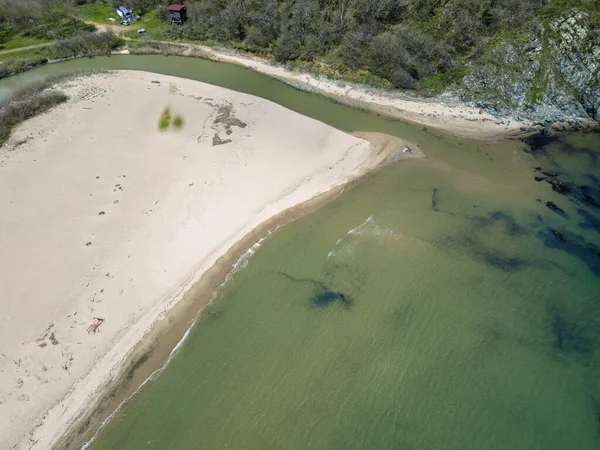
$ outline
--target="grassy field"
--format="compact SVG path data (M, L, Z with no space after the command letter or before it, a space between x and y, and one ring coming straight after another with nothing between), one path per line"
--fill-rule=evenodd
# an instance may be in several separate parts
M0 54L0 64L4 61L37 56L47 56L47 49L43 47L44 48L39 48L27 49L4 54Z
M85 20L98 23L107 24L118 24L121 19L116 12L116 10L104 4L98 3L80 5L77 9L79 15Z
M29 36L25 36L21 34L16 34L11 37L4 42L0 42L0 51L9 50L45 43L50 41Z

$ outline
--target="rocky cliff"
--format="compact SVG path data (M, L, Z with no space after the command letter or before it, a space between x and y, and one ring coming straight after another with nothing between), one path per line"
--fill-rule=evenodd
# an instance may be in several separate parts
M453 90L462 100L476 102L487 111L497 115L526 118L546 126L553 122L564 122L575 124L579 118L589 118L600 122L600 29L596 28L588 13L572 10L557 18L534 25L529 32L519 31L502 37L490 45L488 51L478 62L470 67L470 73L464 77L462 86Z

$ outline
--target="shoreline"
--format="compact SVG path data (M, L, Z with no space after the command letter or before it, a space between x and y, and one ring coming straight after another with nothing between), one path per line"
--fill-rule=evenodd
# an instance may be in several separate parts
M362 176L305 202L292 207L269 219L254 229L232 247L185 292L182 297L165 315L164 319L151 325L144 338L131 349L131 354L123 364L119 375L104 389L97 404L83 411L51 449L56 450L68 450L86 448L102 429L129 399L136 395L143 386L167 366L170 357L185 340L188 333L201 317L205 309L210 306L220 290L238 270L236 263L258 243L268 238L280 228L289 224L300 218L317 210L341 195L348 185L359 181ZM132 377L128 379L127 375L131 367L135 367ZM140 365L136 364L137 359L149 355Z
M316 211L338 198L348 188L371 176L389 164L426 157L418 145L392 136L374 132L356 132L351 135L370 141L372 148L372 155L376 157L378 163L365 172L343 184L283 211L261 223L226 251L217 261L183 292L181 298L167 311L161 320L156 320L147 330L145 335L132 349L121 365L120 372L102 388L97 402L81 411L57 441L51 446L51 450L64 450L87 449L97 437L101 430L120 414L121 410L148 382L152 382L167 366L171 357L185 340L204 312L218 295L220 290L239 270L238 263L250 252L250 260L255 247L271 237L277 230L303 217ZM411 153L399 153L407 147L411 148Z
M69 101L18 126L0 154L1 207L6 253L0 260L3 293L8 299L3 336L0 406L10 419L0 430L0 440L15 449L51 448L70 440L67 431L82 431L98 422L85 411L110 410L116 387L124 380L131 386L139 385L146 366L162 364L204 305L212 299L215 280L221 281L231 271L232 263L269 228L261 228L277 219L286 222L343 190L344 185L366 174L406 145L398 139L369 133L374 145L260 98L186 79L135 71L117 71L59 85L72 97ZM165 104L191 122L178 132L156 131L156 121ZM92 316L106 319L97 335L84 332ZM18 275L39 280L33 284L20 280ZM416 145L415 152L398 158L420 156ZM172 318L181 311L180 323Z
M154 321L146 331L142 339L136 343L120 366L119 373L99 389L97 402L82 409L52 446L51 450L64 450L87 449L95 440L102 429L121 413L121 409L150 382L154 380L167 367L171 357L185 341L188 335L223 287L240 269L237 264L249 253L250 258L256 247L269 238L279 229L303 217L316 211L338 198L348 188L373 175L387 165L412 159L427 158L419 146L410 142L376 132L356 132L352 135L370 141L373 155L378 163L356 177L312 198L278 213L257 226L231 247L207 270L186 288L179 299L164 313L163 317ZM398 153L407 147L411 148L411 153Z

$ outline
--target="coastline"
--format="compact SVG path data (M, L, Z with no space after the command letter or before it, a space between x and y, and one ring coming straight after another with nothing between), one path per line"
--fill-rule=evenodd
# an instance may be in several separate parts
M58 442L64 442L65 433L75 427L81 429L92 425L92 420L88 420L83 411L96 410L106 393L109 399L111 396L107 390L112 392L123 376L132 373L131 385L136 385L136 377L143 377L141 368L143 365L140 361L147 358L148 345L156 347L146 362L146 368L154 361L164 361L164 352L154 345L160 337L165 351L173 342L163 337L167 329L172 329L173 318L179 311L189 311L189 308L196 309L193 315L195 317L204 305L197 299L203 296L205 305L212 297L211 280L222 279L224 273L230 273L232 258L247 249L248 242L256 242L257 235L259 238L265 230L262 226L266 223L270 224L274 217L280 218L280 214L286 222L290 220L288 214L296 217L305 208L311 209L313 203L319 205L318 200L339 193L340 187L362 175L375 167L388 157L390 151L401 149L401 143L389 146L389 139L386 148L373 152L373 146L303 116L293 113L267 101L190 80L134 71L114 72L108 75L96 75L80 83L67 83L64 88L67 89L74 99L66 104L25 123L16 130L8 145L13 145L11 155L4 155L2 166L13 167L23 166L35 173L35 164L33 164L37 159L32 158L41 158L45 163L51 164L54 155L51 152L42 154L39 149L47 146L40 143L48 140L56 144L59 142L61 151L67 151L63 148L63 141L69 141L68 133L82 133L85 129L76 128L82 115L87 113L80 110L103 109L106 112L112 101L115 105L120 105L119 98L133 98L147 103L133 106L136 110L129 110L115 115L120 116L111 118L116 123L123 124L124 130L104 131L105 136L121 133L122 139L138 138L129 145L140 146L152 158L150 149L145 148L138 131L148 130L146 133L159 140L162 146L167 146L172 139L176 146L170 149L175 152L180 146L187 146L186 152L201 141L204 142L208 149L204 132L197 138L197 130L183 131L177 135L161 135L149 130L155 126L156 117L153 117L136 127L134 118L147 112L150 99L141 97L142 91L133 92L137 89L162 91L162 102L167 98L173 109L183 110L192 103L198 103L198 95L194 95L193 91L202 87L206 92L210 92L212 98L206 99L203 107L209 115L203 126L207 125L207 120L216 117L228 110L230 112L234 109L239 116L232 116L227 112L227 117L232 119L234 124L237 117L243 117L244 108L249 107L250 101L255 109L254 110L246 110L246 119L249 112L262 112L263 115L268 111L277 111L278 120L294 117L296 128L292 134L306 135L308 129L317 134L313 141L320 149L328 149L326 153L334 152L325 159L318 159L319 169L315 172L315 166L307 167L304 170L309 170L295 175L300 177L294 186L283 185L284 189L266 204L264 204L256 211L252 211L252 219L232 234L226 234L227 238L219 244L198 264L199 255L193 252L188 256L188 261L195 260L191 273L182 276L182 274L174 274L179 281L175 290L171 282L166 282L170 286L165 292L171 293L143 306L140 304L128 313L125 308L122 313L130 318L120 320L122 325L114 325L116 328L111 329L108 321L98 336L103 338L109 333L108 339L111 341L103 343L105 350L98 353L99 341L89 340L91 346L87 350L96 352L85 367L76 366L81 356L75 346L80 344L87 345L86 342L77 342L80 339L89 339L85 337L86 317L73 320L72 310L75 308L71 301L58 306L51 305L52 309L48 310L51 315L70 312L66 319L57 319L55 327L54 321L48 329L59 330L61 320L65 326L72 323L69 329L56 334L61 342L60 346L54 332L48 337L48 332L40 338L22 342L21 347L26 349L17 351L19 366L16 370L24 370L24 375L18 387L23 393L19 398L27 396L27 403L32 405L34 399L40 402L44 389L38 386L33 391L28 391L31 381L36 378L58 390L59 397L53 401L48 410L43 405L41 414L33 412L28 416L27 410L17 409L13 413L18 413L13 420L27 421L29 416L32 419L30 431L11 448L50 448ZM46 340L52 341L49 348L54 351L56 359L60 353L64 357L65 351L68 353L63 367L54 368L49 365L50 373L53 369L58 372L55 380L42 379L45 375L41 376L33 372L36 364L42 364L35 352L39 353L39 348L47 347ZM187 179L177 184L186 184L178 186L171 184L162 187L169 193L169 198L159 198L161 205L168 199L175 206L186 190L195 184L191 182L188 187ZM91 300L88 295L78 301L80 306L92 302L94 305L90 310L90 315L115 311L104 305L98 305L100 301L95 302L98 292L102 294L103 290L95 292ZM159 186L155 186L156 182L152 177L169 170L161 163L145 176L148 179L150 188L154 190L154 195L164 191ZM81 177L84 171L79 168L75 173L67 167L63 167L56 171L63 177ZM90 221L92 216L97 217L97 205L92 205L93 211L83 215L79 210L73 219L74 222L83 218ZM80 152L90 150L94 144L89 142L78 144L76 139L69 146ZM119 143L112 138L101 146L102 160L109 157L107 148L111 148ZM118 93L111 96L111 84L116 80L126 80ZM326 155L319 152L302 156L302 160L313 158L313 165L317 161L314 158L324 158ZM156 213L155 209L166 208L160 205L155 208L151 205L141 212L148 217ZM178 163L176 173L185 172L194 162ZM180 327L187 329L190 323L189 315L182 314L187 318L178 323ZM92 233L94 237L89 241L93 249L96 246L96 238L100 239L102 232ZM85 284L85 280L81 283L86 288L99 279L93 277ZM78 258L65 255L64 260L73 264ZM233 136L242 140L251 137L249 133ZM67 383L69 389L61 395L60 385ZM63 135L57 138L51 135L59 129ZM116 183L114 191L122 191L121 183ZM290 134L290 129L277 130L285 135ZM38 335L40 331L25 330L31 335ZM141 241L144 249L148 245L147 237ZM268 135L266 141L261 141L264 146L273 139ZM111 279L116 276L106 271L106 278ZM101 264L97 264L103 276L105 268ZM12 268L13 259L3 263ZM128 161L134 168L140 161ZM135 235L129 234L128 241L135 240ZM122 173L121 167L115 167L116 173ZM232 108L221 109L227 102ZM259 126L248 119L249 126ZM49 282L54 282L51 273L48 274ZM231 98L236 97L244 100L240 103L240 99L234 102ZM200 166L210 163L205 158ZM221 96L220 100L215 100L215 93ZM99 112L94 117L106 117ZM130 266L136 264L133 260L127 262ZM169 216L163 216L162 221L169 220ZM156 226L169 228L165 223ZM41 288L44 288L43 279L40 280ZM21 367L21 355L23 353L23 367ZM12 181L19 180L20 184L22 181L16 176ZM119 244L118 239L115 242L119 245L127 246L129 244ZM54 364L60 364L59 359L54 360ZM181 210L185 203L176 207ZM140 261L146 261L146 258L142 256ZM92 167L90 174L97 170ZM175 336L181 331L174 330ZM188 106L184 106L183 101L188 102ZM24 136L28 142L22 143ZM10 402L2 407L10 407ZM189 121L190 111L186 112ZM184 302L187 297L191 303ZM110 409L104 404L105 411ZM231 176L240 176L241 172ZM146 273L146 276L153 276L151 273ZM218 158L217 152L212 157ZM128 151L134 153L130 146ZM125 155L127 158L133 158L133 156ZM331 173L333 166L337 169ZM224 161L223 164L234 164ZM18 346L17 343L6 343ZM272 124L264 124L269 128ZM121 149L124 141L120 141ZM64 344L66 347L58 351ZM85 161L90 157L85 155ZM43 217L43 211L38 212ZM153 219L154 224L159 219ZM133 311L139 311L136 316ZM313 202L309 201L317 196ZM63 187L62 196L66 187ZM188 205L191 199L186 200ZM77 106L77 112L73 108ZM145 144L149 146L149 140ZM117 175L124 178L125 175ZM35 246L35 242L29 244ZM123 306L117 306L120 310ZM144 342L141 347L138 344ZM218 139L223 140L224 136ZM139 153L140 156L146 153ZM154 205L160 202L157 200ZM118 107L128 109L123 106ZM76 381L71 378L76 377ZM224 96L227 95L227 101Z
M481 140L496 140L506 138L524 138L535 134L559 133L600 129L600 124L589 118L578 118L574 123L552 122L545 125L528 119L518 120L508 117L499 118L480 108L458 100L420 97L404 91L384 89L288 70L282 65L260 57L243 53L235 50L198 44L169 41L145 40L136 42L146 43L146 47L136 49L128 46L109 52L113 55L172 55L208 59L214 61L239 65L283 82L297 89L318 94L355 108L364 110L388 117L440 130L459 138L467 138ZM12 76L42 65L56 63L85 56L79 56L53 60L15 72Z

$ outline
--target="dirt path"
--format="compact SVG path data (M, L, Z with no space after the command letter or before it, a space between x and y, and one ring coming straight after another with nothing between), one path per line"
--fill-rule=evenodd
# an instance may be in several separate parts
M38 44L22 47L6 50L2 50L0 51L0 55L1 55L18 52L33 49L40 48L48 46L52 44L52 41L47 43Z

